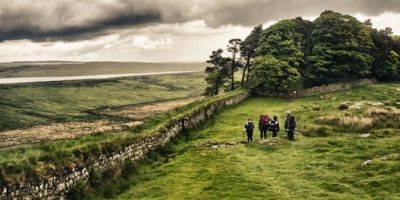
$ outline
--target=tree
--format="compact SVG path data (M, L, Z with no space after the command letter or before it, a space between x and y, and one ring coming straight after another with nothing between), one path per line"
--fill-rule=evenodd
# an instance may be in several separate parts
M231 72L231 90L234 90L234 72L237 71L237 65L235 63L236 55L239 51L242 40L238 38L237 39L233 39L229 40L229 44L231 45L227 45L227 50L232 53Z
M230 74L229 63L230 63L230 59L228 58L222 57L223 50L221 49L216 50L218 51L213 51L211 56L210 54L210 60L207 60L207 63L213 64L213 66L207 66L205 71L208 75L209 76L205 79L207 83L206 92L205 90L205 95L218 95L221 87L223 87L225 83L228 79Z
M372 69L371 69L373 77L374 77L381 81L394 81L398 80L399 66L399 57L398 53L394 51L394 41L385 30L380 30L372 29L371 32L371 37L375 46L371 49L371 54L374 58L374 62L372 64Z
M258 52L260 56L269 55L273 56L279 60L285 61L292 67L298 67L302 61L303 56L304 54L300 51L299 46L300 35L296 33L295 28L295 23L291 20L283 20L275 24L264 30L261 36L259 45Z
M383 31L385 32L387 36L392 36L393 35L393 31L391 27L386 27Z
M370 75L371 64L373 60L369 53L373 43L369 35L368 28L362 23L355 18L348 15L343 15L339 13L331 11L324 11L314 22L314 29L311 34L312 41L313 45L312 50L312 55L309 60L311 66L310 79L312 82L311 86L333 83L334 82L350 80L356 78L364 78Z
M305 83L308 83L307 79L309 76L309 70L310 72L309 66L310 66L308 62L309 58L309 56L311 56L312 43L311 42L311 33L314 27L314 26L313 22L306 20L305 20L300 17L296 17L293 21L295 22L295 32L300 35L297 42L298 46L298 47L303 54L303 57L301 61L299 66L297 68L300 74L302 74L302 78L303 78Z
M393 43L392 47L395 52L400 55L400 36L396 35L394 36L392 36L393 42Z
M295 32L295 22L291 20L283 20L275 24L264 30L259 41L259 46L257 50L259 55L255 58L254 62L253 77L257 83L265 86L271 89L286 89L291 87L291 85L301 77L296 68L299 66L302 61L304 55L301 51L298 44L300 40L300 35Z
M278 90L283 89L285 90L291 87L301 76L297 69L292 67L285 61L279 60L273 56L269 55L267 56L259 56L255 58L254 63L254 68L251 73L252 79L257 87L261 87L269 89Z
M400 72L400 56L395 51L391 51L387 58L383 63L384 68L380 68L376 71L376 75L378 79L386 81L396 81L400 80L399 78Z
M259 39L261 35L262 31L262 25L258 25L253 29L249 36L248 35L242 43L242 44L240 48L241 55L245 60L245 64L241 80L241 86L243 86L246 75L246 72L251 72L250 65L251 67L251 61L257 54L256 50L258 47ZM249 78L248 73L247 73L247 77L246 82L248 82Z

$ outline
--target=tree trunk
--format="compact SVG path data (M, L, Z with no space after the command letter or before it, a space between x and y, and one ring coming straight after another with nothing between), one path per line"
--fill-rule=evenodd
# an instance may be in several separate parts
M251 59L249 55L246 60L246 64L244 68L244 70L242 76L241 82L241 86L244 86L244 79L246 75L246 70L248 75L249 68L250 66L250 59ZM248 82L248 77L247 75L247 78L246 82Z
M235 62L236 51L234 51L233 56L232 64L231 69L231 74L232 72L231 79L231 90L234 90L234 76Z

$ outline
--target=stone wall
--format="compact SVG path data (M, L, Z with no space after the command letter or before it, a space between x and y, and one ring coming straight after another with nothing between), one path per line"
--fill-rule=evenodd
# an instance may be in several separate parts
M248 93L247 93L224 99L219 99L203 107L199 107L193 114L183 117L177 121L173 121L162 131L150 137L140 139L121 150L114 152L109 152L98 157L98 159L84 167L78 167L71 170L66 170L61 176L50 176L44 180L28 182L23 185L14 185L0 186L0 199L24 200L33 199L63 199L72 186L79 181L87 181L89 177L89 172L91 168L95 168L101 171L112 167L119 164L121 160L125 160L129 159L133 161L137 161L143 158L147 153L164 145L172 138L186 130L189 130L194 128L206 120L215 113L215 111L224 107L236 104L247 98L250 94Z
M304 89L295 91L277 91L258 89L253 92L257 95L264 96L282 97L285 98L291 98L302 97L313 96L331 92L343 90L352 88L353 87L365 85L375 84L375 80L373 79L360 79L362 80L358 80L350 82L343 82L331 84Z

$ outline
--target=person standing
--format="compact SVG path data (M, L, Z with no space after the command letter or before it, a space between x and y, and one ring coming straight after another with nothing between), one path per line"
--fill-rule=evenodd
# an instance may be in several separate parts
M270 122L268 115L260 115L259 125L260 137L261 141L263 139L267 139L267 132L269 124L269 120Z
M252 120L253 119L248 119L248 120L244 127L245 127L245 130L247 134L247 138L248 142L251 142L253 140L254 124Z
M294 141L294 132L296 128L297 124L296 126L295 117L292 115L288 114L287 118L285 122L285 128L287 132L288 140L290 141Z
M277 116L273 116L273 119L269 122L269 126L268 130L271 131L272 131L272 138L276 138L277 136L277 132L279 132L279 122Z

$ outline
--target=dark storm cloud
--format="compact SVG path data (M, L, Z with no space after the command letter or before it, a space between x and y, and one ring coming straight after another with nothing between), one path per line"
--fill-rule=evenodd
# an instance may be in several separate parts
M34 41L59 40L77 40L89 38L97 36L103 35L106 30L110 28L121 28L121 27L138 25L158 21L160 20L160 16L156 14L154 15L136 16L132 15L128 16L118 16L114 18L107 19L93 24L81 26L64 27L60 27L55 30L37 30L37 28L28 26L24 27L18 27L13 29L7 30L0 30L0 41L8 40L27 39Z
M263 23L301 16L317 16L325 10L331 10L348 14L362 14L375 16L385 12L400 12L400 0L84 0L0 0L0 41L21 39L40 40L75 40L102 35L109 29L128 28L154 23L176 23L197 20L204 20L207 25L214 28L230 24L250 27Z
M134 1L91 0L84 1L76 0L33 0L35 1L23 0L14 1L6 0L0 1L0 41L21 39L42 40L55 40L59 39L66 40L70 40L79 39L101 35L103 31L105 31L110 28L118 28L130 26L134 26L161 21L161 12L155 8L146 5L140 6Z
M208 25L216 27L227 24L233 24L249 26L253 26L270 21L276 21L293 18L299 16L303 17L310 16L319 16L324 10L331 10L351 15L356 14L362 14L374 16L387 12L391 12L400 13L400 0L255 0L244 1L236 0L222 0L215 4L204 4L204 10L208 10L208 14L200 13L199 16L203 15Z

